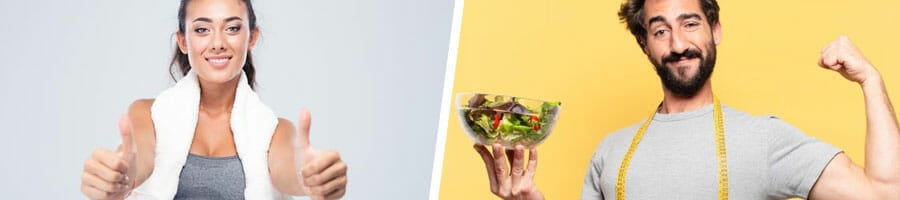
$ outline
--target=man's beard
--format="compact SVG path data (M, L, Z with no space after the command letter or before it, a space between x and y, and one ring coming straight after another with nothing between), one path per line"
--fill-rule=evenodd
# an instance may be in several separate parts
M714 44L710 42L707 46L708 51L709 51L707 56L703 57L700 51L696 49L688 49L680 53L671 53L663 57L661 63L651 58L651 61L655 67L656 71L662 82L665 88L669 90L674 96L681 98L693 98L697 93L705 84L713 72L716 60L716 48ZM700 62L697 74L691 77L685 77L689 80L680 80L675 76L675 72L664 65L667 63L676 62L683 58L688 59L695 58L699 58ZM682 76L688 72L681 72Z

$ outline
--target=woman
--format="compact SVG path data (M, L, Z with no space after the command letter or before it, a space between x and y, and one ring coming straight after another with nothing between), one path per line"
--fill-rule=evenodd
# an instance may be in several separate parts
M182 0L179 8L177 42L172 68L183 77L177 84L154 99L137 99L118 123L123 141L116 151L97 149L85 163L82 178L81 191L90 199L211 199L260 199L279 198L283 195L307 195L315 199L336 199L344 196L347 180L346 173L347 167L337 152L312 150L308 144L310 116L308 111L301 111L298 132L288 120L277 118L258 99L252 89L255 83L255 72L250 53L259 36L255 15L250 0Z

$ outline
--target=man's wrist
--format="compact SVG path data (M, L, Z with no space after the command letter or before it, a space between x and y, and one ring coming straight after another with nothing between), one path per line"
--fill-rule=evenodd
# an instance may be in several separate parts
M531 199L536 200L544 200L544 196L539 190L537 191L536 191L534 195L532 196L533 198Z
M881 75L875 67L870 64L867 64L866 69L870 69L864 73L867 73L866 78L858 83L858 84L864 88L867 87L878 86L882 85Z
M530 200L544 200L544 196L543 195L537 187L535 187L532 193L529 194L527 199Z
M867 76L865 80L863 80L859 83L862 88L863 86L864 92L868 88L878 88L883 86L883 81L881 77L879 72L872 66L871 65L867 67L870 69Z

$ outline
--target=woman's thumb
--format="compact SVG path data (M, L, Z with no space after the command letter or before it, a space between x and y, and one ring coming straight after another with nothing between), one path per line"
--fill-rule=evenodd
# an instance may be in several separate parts
M300 145L304 148L309 147L309 132L311 124L311 115L309 111L305 108L303 108L300 112L298 123L298 138L297 138Z
M118 124L121 138L122 139L119 151L120 155L127 159L131 159L134 155L135 152L132 127L131 122L127 115L123 115L120 119Z

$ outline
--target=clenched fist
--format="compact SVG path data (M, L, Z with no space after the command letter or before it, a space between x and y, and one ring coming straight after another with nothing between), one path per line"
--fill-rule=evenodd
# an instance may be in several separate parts
M822 67L828 69L838 72L844 77L849 80L862 84L866 83L869 80L880 78L877 71L862 54L852 42L845 36L840 36L838 39L828 44L821 52L821 57L818 64Z

